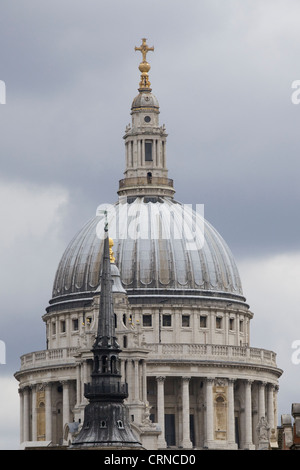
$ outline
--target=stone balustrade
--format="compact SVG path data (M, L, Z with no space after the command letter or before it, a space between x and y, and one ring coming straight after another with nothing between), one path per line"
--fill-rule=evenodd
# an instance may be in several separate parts
M155 344L147 345L147 349L151 350L149 359L172 360L178 361L179 356L181 360L200 361L213 360L217 361L236 362L259 365L268 365L276 368L276 354L268 350L243 346L220 345L210 344L172 344ZM75 362L74 356L79 350L73 347L55 349L38 351L23 355L21 358L21 371L29 369L49 366L58 364L62 364Z
M21 371L34 368L45 367L49 365L70 363L75 362L74 356L77 352L79 348L71 347L66 348L61 348L45 350L38 351L26 354L21 357Z
M148 346L151 351L149 359L160 359L171 360L179 357L183 360L197 361L198 360L210 360L232 362L238 362L259 365L268 365L276 367L276 354L271 351L259 348L255 348L244 346L221 345L211 344L174 344L152 344Z

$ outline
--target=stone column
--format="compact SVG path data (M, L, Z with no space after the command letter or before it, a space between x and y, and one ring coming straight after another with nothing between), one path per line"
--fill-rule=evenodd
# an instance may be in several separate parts
M156 147L157 141L156 139L153 139L152 146L152 157L155 167L157 167L158 166L157 157Z
M240 316L238 313L236 316L236 345L239 346L240 346Z
M214 341L215 321L215 311L211 310L210 309L209 322L208 343L213 345Z
M135 139L131 142L133 142L132 153L131 168L139 166L138 165L138 143L136 139Z
M131 142L129 141L125 143L125 147L126 161L126 168L130 168L131 166L131 157L130 153L131 147Z
M76 365L76 406L79 406L81 402L81 366L79 362Z
M274 390L274 428L277 429L278 411L278 396L279 386L277 385L275 385Z
M259 383L258 398L258 421L262 418L260 417L265 417L265 382L261 382Z
M37 405L36 400L37 402L36 393L36 385L33 385L32 388L32 441L36 441L37 439Z
M183 448L189 448L194 447L190 439L190 415L189 392L189 385L190 377L182 377L182 440L181 444Z
M24 442L29 441L30 437L29 436L29 415L30 411L29 404L29 389L30 388L26 387L23 390L23 397L24 401L23 408L23 417L24 421L23 428L23 438Z
M145 139L142 139L141 142L141 166L145 166Z
M147 401L147 371L146 362L147 361L143 360L142 365L142 371L143 389L143 401L146 405Z
M225 311L224 316L224 321L225 323L224 327L225 333L225 344L227 344L229 343L228 339L229 333L229 312Z
M230 448L233 449L237 449L237 445L235 441L235 426L234 405L234 384L235 380L233 379L229 379L228 382L228 439L228 443Z
M24 416L23 399L23 389L19 388L18 393L19 393L20 405L20 442L21 444L24 440L24 428L23 424Z
M69 383L68 381L64 381L62 382L63 388L63 421L62 426L63 424L63 430L64 430L65 423L66 424L70 422L70 412L69 393Z
M206 383L206 430L205 447L211 448L214 440L214 417L213 394L213 387L214 379L210 378L206 378Z
M53 384L49 383L45 385L45 423L46 433L45 440L48 441L52 441L52 410L51 393L52 385Z
M158 448L165 448L166 446L165 435L165 423L164 402L164 385L165 377L159 376L160 377L156 377L157 385L157 421L160 427L161 431L161 433L158 438Z
M120 370L121 376L122 378L121 377L122 382L126 382L125 373L125 359L121 359L120 362Z
M249 449L253 449L254 447L252 440L252 403L251 388L252 382L249 380L245 380L245 434L244 432L245 436L244 448Z
M139 360L134 360L134 397L135 401L139 401L140 396L139 391Z
M81 363L82 377L82 388L81 392L82 396L82 402L86 404L88 403L88 401L86 397L84 395L84 384L90 382L90 380L88 377L88 365L86 359L83 359L83 362Z
M268 384L268 392L267 411L267 421L270 427L270 429L271 431L274 427L274 385L272 384Z

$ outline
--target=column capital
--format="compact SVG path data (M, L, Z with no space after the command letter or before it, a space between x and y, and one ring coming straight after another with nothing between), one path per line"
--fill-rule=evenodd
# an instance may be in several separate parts
M41 391L45 391L45 390L50 388L52 386L52 382L43 382L39 384L38 385L38 389Z
M254 381L253 379L244 379L244 383L247 385L252 386L252 385Z
M265 381L260 381L258 382L260 386L266 386L267 384L267 382Z
M206 383L210 385L213 385L215 380L215 378L209 377L206 378Z
M232 378L228 378L227 381L228 379L228 384L233 385L234 385L237 380L238 379Z
M191 377L187 376L182 376L182 382L189 382L191 379Z
M69 382L71 381L67 380L60 380L59 382L63 387L69 385Z
M157 382L164 382L166 378L165 376L157 376L155 377Z

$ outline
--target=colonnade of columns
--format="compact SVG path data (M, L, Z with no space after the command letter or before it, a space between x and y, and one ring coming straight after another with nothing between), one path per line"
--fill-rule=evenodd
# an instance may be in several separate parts
M260 418L265 417L271 429L276 428L277 388L274 384L264 382L239 379L235 380L229 378L224 380L226 385L226 405L225 409L226 417L226 446L230 448L237 448L236 437L236 419L238 414L240 433L240 447L247 449L255 448L255 428ZM61 387L62 395L62 426L72 420L71 413L70 393L71 381L67 381L43 383L24 387L19 389L21 410L20 437L21 442L42 440L53 441L54 429L53 411L55 407L53 400L52 388L54 384ZM216 436L216 411L215 378L203 378L204 392L204 400L203 404L204 416L203 428L204 438L204 447L213 448L224 445ZM190 383L191 377L184 375L181 379L181 403L176 403L181 414L179 418L181 423L180 442L177 438L177 444L184 448L189 448L193 446L190 433L190 415L194 412L190 402ZM146 362L142 360L131 361L131 396L129 402L130 407L136 402L147 404L147 385ZM165 381L174 379L174 377L156 376L156 420L162 432L158 438L158 448L166 448L165 427ZM83 362L81 367L77 367L77 378L76 393L77 405L83 403L83 384L89 372L88 364ZM235 382L239 382L238 396L235 391ZM255 387L255 410L253 406L253 397L254 383ZM125 360L122 364L123 373L125 374ZM239 402L238 407L236 403L237 397ZM76 386L73 380L72 387ZM136 422L141 421L139 416Z
M235 419L237 413L240 420L240 427L241 439L240 446L245 449L255 449L255 426L261 417L265 417L271 429L277 426L275 419L277 404L277 387L270 383L262 382L255 382L258 387L258 405L257 409L253 409L253 387L254 381L248 380L238 380L244 388L243 394L239 393L239 401L243 402L241 407L237 408L235 402L235 392L234 388L235 380L231 379L226 379L227 400L225 411L226 415L225 419L226 423L226 442L219 440L216 436L216 407L215 398L213 390L215 383L215 378L207 378L203 380L205 388L205 395L204 408L205 412L204 429L204 447L209 448L237 448L236 435L236 424ZM181 377L181 394L182 404L181 408L182 438L179 445L184 448L188 448L192 447L190 432L190 396L189 385L191 377ZM159 439L158 446L163 448L166 447L165 432L165 395L164 386L167 376L156 376L157 388L157 421L162 431ZM240 419L242 413L244 419Z
M71 407L75 405L80 412L88 402L84 395L84 383L90 382L90 378L92 363L86 358L77 362L74 380L66 380L50 382L43 382L33 385L23 387L19 388L20 402L20 442L35 441L40 440L53 441L54 431L54 421L52 417L55 410L55 401L52 391L52 387L60 386L62 391L62 421L62 427L74 419L71 416ZM130 403L146 403L147 399L147 384L146 361L143 359L127 359L121 361L121 371L122 376L130 384ZM70 400L70 395L71 385L75 390L75 395L71 405ZM140 421L142 410L140 407L139 411L140 415L136 417L136 421ZM40 397L42 391L42 398L38 399L38 392ZM38 426L39 419L43 423Z
M145 161L145 142L149 139L137 139L128 141L125 145L126 157L126 169L136 169L136 167L144 167L148 165ZM165 168L165 160L166 162L165 153L165 141L158 139L150 139L152 142L152 160L156 167Z
M53 441L53 421L52 417L53 413L52 388L54 384L57 386L59 382L41 383L24 387L19 389L20 401L20 442L37 441ZM69 423L71 418L70 415L70 381L63 381L59 383L62 388L62 423ZM43 393L43 397L39 400L37 394L41 392Z

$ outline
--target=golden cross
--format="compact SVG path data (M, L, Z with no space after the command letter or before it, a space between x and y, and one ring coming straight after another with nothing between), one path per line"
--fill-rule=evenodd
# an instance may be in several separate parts
M141 51L143 59L143 62L146 62L146 56L149 50L150 51L154 51L154 47L148 47L148 45L146 43L147 39L146 38L142 38L142 43L140 47L135 47L135 51Z

